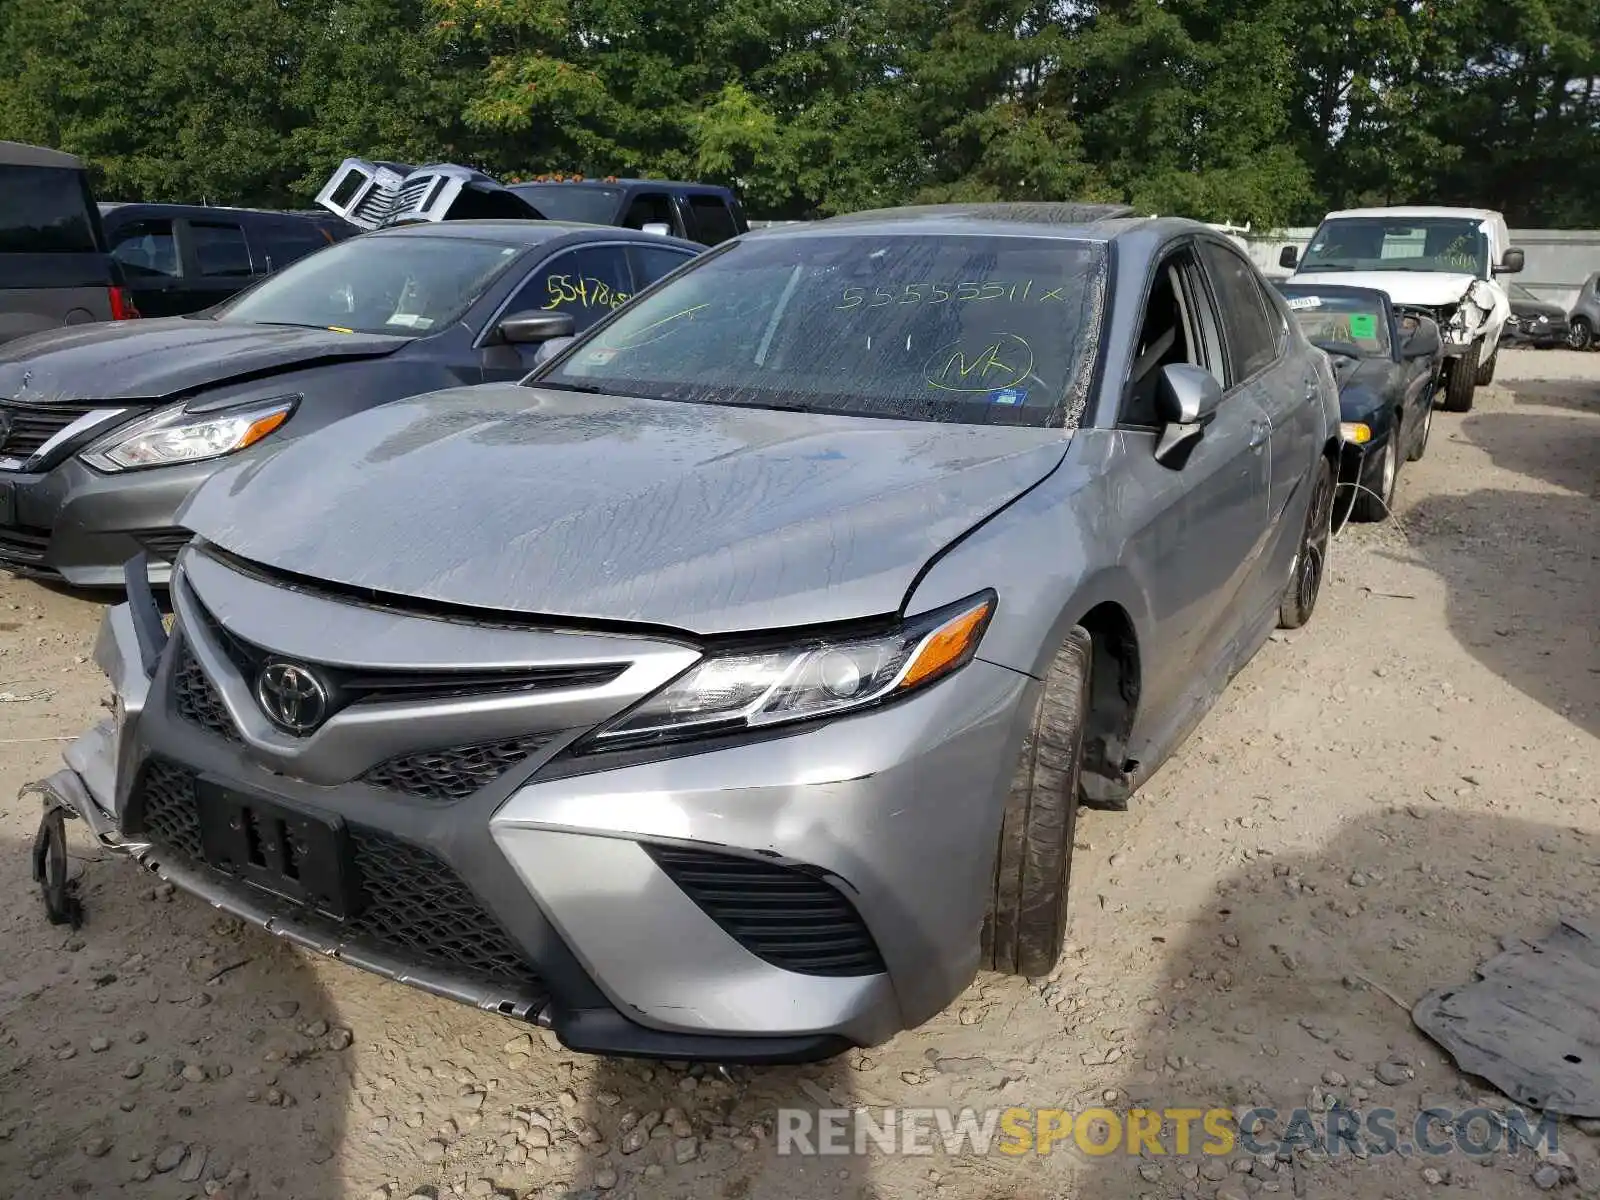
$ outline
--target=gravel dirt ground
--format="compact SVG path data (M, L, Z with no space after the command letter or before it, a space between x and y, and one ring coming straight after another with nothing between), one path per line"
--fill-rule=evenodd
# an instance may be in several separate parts
M1329 583L1310 626L1270 641L1128 813L1086 812L1079 825L1067 958L1049 982L983 977L939 1019L882 1047L812 1068L750 1070L592 1060L569 1054L537 1031L376 980L245 929L75 837L88 923L77 934L46 924L25 861L38 810L13 799L22 783L55 769L62 743L95 719L107 689L89 657L103 602L0 576L0 1196L402 1198L413 1196L952 1197L1409 1197L1435 1194L1600 1196L1600 1138L1564 1123L1553 1162L1524 1149L1477 1156L1291 1154L1282 1162L1083 1153L800 1156L777 1153L776 1110L819 1106L1154 1107L1394 1108L1402 1131L1423 1108L1507 1104L1415 1031L1405 1008L1430 989L1468 980L1504 937L1540 937L1559 913L1600 913L1600 355L1509 351L1471 415L1436 414L1428 456L1401 473L1397 521L1349 528L1335 543Z

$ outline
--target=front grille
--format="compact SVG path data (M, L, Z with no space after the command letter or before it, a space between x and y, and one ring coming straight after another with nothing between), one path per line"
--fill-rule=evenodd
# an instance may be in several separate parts
M345 941L459 974L516 986L538 985L538 977L506 932L482 906L458 874L443 861L422 848L380 832L352 825L348 829L357 898L356 915L337 925ZM203 857L192 770L154 758L146 764L128 805L130 832L148 837L153 844L201 864ZM252 884L236 881L239 886L258 890Z
M776 966L798 973L821 976L862 976L886 970L873 938L848 898L817 874L773 863L680 847L648 845L643 847L653 860L714 922L752 954Z
M132 535L153 558L168 562L174 561L178 553L192 538L192 532L186 529L175 527L131 531Z
M439 177L429 174L411 178L399 188L392 201L389 212L390 219L422 212L425 208L425 202L437 185L444 181Z
M190 650L186 641L180 640L177 651L178 657L173 673L174 683L173 692L175 708L181 718L213 734L235 742L241 741L236 727L218 692Z
M370 785L434 801L451 802L465 799L547 745L553 735L539 734L479 744L397 756L371 768L359 778Z
M366 226L374 226L383 223L388 217L394 204L397 188L392 185L387 185L381 177L376 177L372 187L350 214L350 219L355 223ZM393 175L386 171L384 175Z
M4 439L0 439L0 458L26 459L37 453L42 446L59 432L94 409L93 405L71 404L28 404L15 401L0 401L0 409L10 420L10 432Z
M9 566L32 568L40 566L43 562L50 538L48 530L11 527L0 527L0 566Z

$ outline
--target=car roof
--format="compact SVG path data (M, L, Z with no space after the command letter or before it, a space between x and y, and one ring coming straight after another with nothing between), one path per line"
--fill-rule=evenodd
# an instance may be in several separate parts
M762 231L763 236L805 236L819 234L914 232L940 235L997 236L1019 235L1077 240L1108 241L1136 231L1146 231L1162 236L1179 232L1212 232L1204 225L1181 218L1140 216L1133 208L1123 205L1085 204L1066 202L1020 202L908 206L850 213L812 223L771 227Z
M677 248L690 248L699 254L705 247L676 238L613 226L553 220L468 219L451 221L419 221L380 228L362 236L371 237L437 236L463 238L482 238L486 236L521 242L530 247L545 244L570 235L572 240L583 240L582 235L588 235L597 240L635 242L648 245L665 243Z
M200 217L232 214L271 218L312 219L312 214L227 206L193 205L159 202L100 202L98 207L103 216L118 212L128 215L124 210L135 210L142 213L153 213L161 215Z
M728 194L731 190L721 185L691 182L615 177L587 178L581 180L525 179L507 186L512 190L532 186L559 186L597 188L650 187Z
M1330 212L1325 215L1324 220L1340 218L1367 217L1409 217L1428 218L1432 217L1477 219L1481 221L1500 218L1501 214L1495 210L1441 206L1396 206L1390 207L1362 208Z
M83 169L84 165L81 159L65 152L9 141L0 141L0 165L43 167L62 169Z

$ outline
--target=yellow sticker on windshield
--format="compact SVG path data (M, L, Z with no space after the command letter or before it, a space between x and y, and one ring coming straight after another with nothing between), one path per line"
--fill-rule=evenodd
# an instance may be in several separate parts
M330 326L327 327L329 331L345 334L353 334L354 330L350 328L335 326Z
M1369 314L1351 314L1349 318L1349 326L1352 337L1359 339L1373 339L1377 338L1376 323L1376 316Z

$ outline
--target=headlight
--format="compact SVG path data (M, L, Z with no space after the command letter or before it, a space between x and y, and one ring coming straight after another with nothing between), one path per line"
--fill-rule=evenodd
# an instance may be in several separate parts
M207 460L240 451L266 437L286 421L302 397L289 394L236 407L206 412L189 412L181 405L161 410L126 427L120 428L88 447L82 454L83 461L100 470L111 472Z
M1354 422L1341 422L1340 427L1341 438L1345 441L1356 444L1365 444L1372 439L1371 427L1364 423Z
M846 712L902 696L940 680L971 661L995 607L995 595L987 593L906 622L892 632L867 637L820 639L778 649L710 655L661 690L586 738L579 751L593 751L756 728Z

